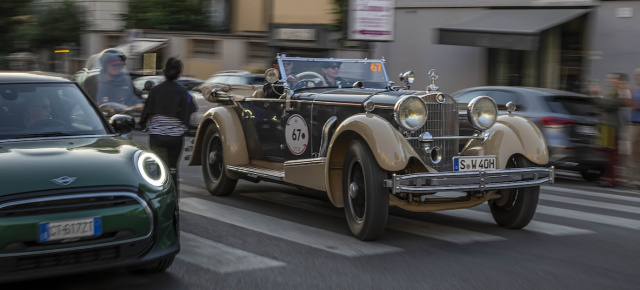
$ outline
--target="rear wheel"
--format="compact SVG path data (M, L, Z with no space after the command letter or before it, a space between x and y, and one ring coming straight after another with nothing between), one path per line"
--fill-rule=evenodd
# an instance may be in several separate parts
M214 125L208 127L205 133L202 154L202 167L205 184L211 195L218 196L224 196L229 195L233 192L238 180L229 178L226 174L226 165L223 156L223 147L222 138L220 132L216 126Z
M343 171L343 196L346 218L351 231L359 240L377 240L382 234L386 226L388 216L389 198L388 193L382 185L383 181L387 175L385 171L380 168L367 145L361 139L352 141L346 154Z
M501 198L489 201L489 206L493 217L497 224L502 227L512 229L519 229L525 227L532 219L535 213L538 203L540 186L531 186L533 187L513 188L500 190L497 192L503 196ZM507 163L506 168L520 168L533 166L534 165L523 156L512 156Z

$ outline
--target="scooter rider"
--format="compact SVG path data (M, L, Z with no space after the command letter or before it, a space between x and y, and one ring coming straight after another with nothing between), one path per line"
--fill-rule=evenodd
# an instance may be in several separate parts
M125 64L126 57L121 51L114 49L108 49L103 51L100 57L100 62L101 66L100 73L87 77L83 85L84 89L99 105L109 102L122 104L136 111L142 111L143 103L140 97L142 93L134 87L131 79L126 69Z

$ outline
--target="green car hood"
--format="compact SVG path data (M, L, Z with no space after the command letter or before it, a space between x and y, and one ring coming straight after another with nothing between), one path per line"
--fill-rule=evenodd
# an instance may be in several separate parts
M83 187L122 185L138 187L144 181L137 171L134 163L135 153L139 150L149 150L145 147L125 138L112 136L100 136L102 137L27 140L0 142L0 196L24 192ZM55 182L59 178L68 181L72 179L74 181L66 185Z

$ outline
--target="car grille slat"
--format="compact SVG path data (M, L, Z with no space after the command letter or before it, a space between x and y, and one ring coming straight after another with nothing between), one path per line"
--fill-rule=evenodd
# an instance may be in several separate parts
M79 251L63 253L54 253L46 255L39 255L31 257L21 257L17 259L15 271L24 271L38 269L45 269L55 267L88 263L92 262L112 260L116 259L120 256L118 247L109 247L107 248L91 249Z
M78 198L58 199L60 200L31 201L27 200L16 204L2 207L0 205L0 217L13 217L55 213L75 211L101 209L138 204L140 203L131 197L123 196L117 196L106 195L102 196L89 196Z
M419 130L408 135L408 137L418 137L425 132L429 132L433 137L450 136L456 136L459 134L458 115L458 110L457 105L451 96L445 96L444 103L438 103L436 99L437 94L422 95L422 98L427 105L428 115L424 126ZM433 162L431 156L424 151L420 142L416 140L411 140L410 143L415 150L419 153L421 158L427 165L440 172L445 171L451 171L453 168L453 162L452 157L458 154L458 146L459 140L434 140L433 146L439 148L442 158L437 164Z

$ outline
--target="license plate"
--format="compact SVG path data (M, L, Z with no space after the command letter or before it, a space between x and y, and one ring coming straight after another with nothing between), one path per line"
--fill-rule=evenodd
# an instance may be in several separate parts
M70 220L45 222L39 224L39 236L38 238L39 242L44 242L57 240L70 239L85 237L96 236L102 234L102 226L101 217L94 217L92 218L74 219Z
M589 135L597 135L598 133L598 131L596 127L592 126L591 126L580 125L576 126L576 132L580 134Z
M453 159L453 171L473 171L492 170L496 169L496 156L455 156Z

